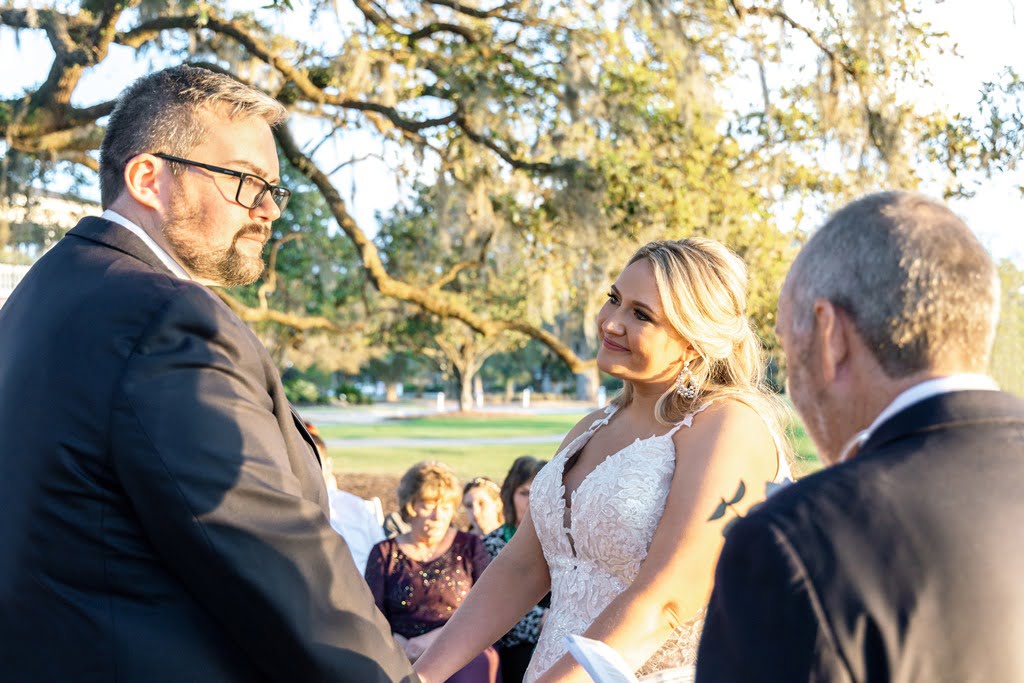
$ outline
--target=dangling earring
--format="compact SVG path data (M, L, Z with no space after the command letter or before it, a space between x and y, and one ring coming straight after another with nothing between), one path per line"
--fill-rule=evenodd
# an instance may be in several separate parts
M682 370L677 377L676 384L676 392L679 396L688 400L694 399L697 394L697 387L694 381L693 374L690 368L690 361L686 360Z

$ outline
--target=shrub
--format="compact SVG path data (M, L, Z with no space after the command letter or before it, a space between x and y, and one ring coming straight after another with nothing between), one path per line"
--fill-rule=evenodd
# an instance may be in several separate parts
M313 404L321 402L321 396L318 387L312 382L301 377L297 377L289 380L284 383L284 388L287 399L292 403L299 404Z
M340 384L335 390L335 395L340 399L344 397L345 402L350 405L372 404L372 398L361 393L354 385L346 384Z

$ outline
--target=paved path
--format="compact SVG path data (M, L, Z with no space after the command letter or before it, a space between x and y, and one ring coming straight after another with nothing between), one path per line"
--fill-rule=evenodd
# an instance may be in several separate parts
M441 446L505 445L510 444L533 444L560 443L566 434L517 436L468 438L464 439L448 438L376 438L354 439L326 439L328 447L351 448L411 448Z

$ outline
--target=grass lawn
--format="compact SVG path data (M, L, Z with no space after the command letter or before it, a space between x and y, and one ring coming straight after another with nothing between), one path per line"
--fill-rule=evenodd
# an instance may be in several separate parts
M488 476L500 482L514 459L521 455L531 455L543 459L551 459L558 444L554 442L537 444L457 445L449 446L411 445L407 447L331 447L329 451L337 474L344 479L346 473L399 475L412 465L423 460L439 460L452 466L460 477ZM479 414L462 417L448 415L436 417L389 421L371 425L326 425L319 428L325 439L343 438L350 439L372 438L447 439L499 438L505 436L519 436L564 434L580 419L581 415L510 416ZM795 422L786 430L796 452L794 474L798 477L820 469L813 446L801 424Z
M798 418L794 416L794 420L787 428L787 436L794 448L796 457L793 466L794 476L798 478L823 468L817 456L813 443Z
M545 444L419 447L403 448L330 448L329 454L334 463L334 471L343 482L346 473L364 473L401 475L412 465L423 460L438 460L451 466L463 480L478 476L487 476L500 483L514 460L521 455L530 455L547 460L552 457L558 443Z
M448 414L436 417L405 419L396 419L374 424L357 424L325 425L318 427L324 439L400 438L417 439L457 439L492 438L510 436L565 434L582 418L584 414L526 415L498 415L482 413L471 413L463 417Z

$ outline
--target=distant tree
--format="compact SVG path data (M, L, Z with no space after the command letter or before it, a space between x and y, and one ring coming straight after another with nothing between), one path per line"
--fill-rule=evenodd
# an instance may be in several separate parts
M420 186L416 197L408 206L401 206L385 220L376 240L388 271L407 282L450 292L440 296L460 295L480 316L507 318L524 313L530 285L521 252L501 228L490 198L479 192L485 183L486 169L478 165L452 162L433 186ZM470 410L473 405L474 383L483 364L492 354L517 348L526 341L519 335L484 335L458 320L409 311L390 330L390 336L405 348L431 359L441 368L451 373L459 387L458 402L460 410Z
M270 352L278 367L305 370L315 366L326 372L339 371L354 375L371 356L370 335L376 322L367 300L367 285L361 275L361 263L351 243L340 231L321 194L300 174L286 165L282 174L282 182L293 189L293 195L282 217L274 223L272 235L267 247L267 268L262 280L250 286L218 291L221 297L251 325Z
M538 341L595 387L593 313L603 289L637 244L653 238L700 234L719 238L743 255L751 269L753 318L770 345L777 285L799 234L783 229L870 187L915 187L923 172L945 174L947 194L966 193L965 179L979 171L1011 169L1021 155L1020 82L1013 73L992 82L976 107L948 117L907 99L908 86L926 81L922 56L949 43L931 32L919 14L927 0L853 0L835 3L728 0L594 2L517 0L493 4L478 0L315 0L306 4L280 0L257 12L233 12L224 0L84 0L36 10L0 0L0 27L45 33L55 53L46 81L0 104L0 139L5 150L45 164L64 163L95 171L103 118L112 111L114 92L85 107L75 101L84 72L109 59L116 44L158 63L190 62L226 71L271 93L294 111L294 123L277 133L283 155L316 189L356 255L363 277L385 298L401 300L439 319L458 321L487 339L515 333ZM339 149L372 135L405 188L417 181L429 187L449 174L482 218L445 227L466 231L438 247L445 250L444 268L407 279L390 269L398 254L385 254L350 212L338 183ZM315 329L347 329L348 299L320 312L274 311L269 302L238 296L229 298L246 321ZM501 277L491 277L508 253L525 256ZM517 287L522 309L491 305ZM278 250L282 262L302 242L290 240ZM299 18L321 30L290 31ZM428 202L443 207L445 192L434 192ZM7 193L25 185L3 180ZM276 327L283 348L294 343Z
M363 371L372 378L385 383L385 402L396 402L400 397L399 387L403 387L423 374L425 365L416 353L408 351L389 351L370 359L367 364L363 366Z
M459 388L458 403L459 411L468 411L474 407L474 386L479 372L487 360L496 353L514 348L522 343L520 339L506 335L498 337L485 337L457 321L443 321L433 339L436 349L426 348L422 351L435 359L443 358L447 366L451 368Z
M999 265L1002 294L1000 317L991 363L991 373L1003 389L1024 396L1024 271L1009 260L1002 260Z

